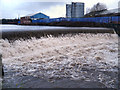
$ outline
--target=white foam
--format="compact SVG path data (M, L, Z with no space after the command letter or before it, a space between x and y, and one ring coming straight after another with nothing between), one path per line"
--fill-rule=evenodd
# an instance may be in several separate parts
M1 50L2 54L3 63L5 67L8 70L13 70L17 71L22 75L31 75L37 77L46 77L50 79L70 78L73 79L77 80L82 78L83 79L85 78L84 74L86 72L81 70L84 65L86 65L90 67L88 69L92 68L92 66L96 66L99 70L104 71L113 71L112 67L118 67L118 36L114 34L80 34L72 36L70 35L72 34L67 34L69 35L58 37L53 37L51 36L47 38L42 37L44 38L38 39L34 38L26 40L16 40L15 42L11 43L10 44L8 40L0 40L0 43L2 51ZM101 63L105 63L104 65Z

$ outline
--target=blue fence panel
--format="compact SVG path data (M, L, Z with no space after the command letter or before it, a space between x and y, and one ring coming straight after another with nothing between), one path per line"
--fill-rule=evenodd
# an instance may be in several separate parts
M66 18L66 21L71 21L71 18Z
M112 17L112 22L116 22L120 21L119 19L120 17L118 16L114 17Z
M90 22L103 23L117 22L119 21L120 23L120 16L114 16L110 17L97 17L83 18L56 18L46 19L36 20L32 20L32 23L45 23L56 22L65 21L78 22ZM20 21L17 22L20 23Z
M18 21L18 25L19 24L22 22Z
M118 16L118 22L120 22L120 16Z

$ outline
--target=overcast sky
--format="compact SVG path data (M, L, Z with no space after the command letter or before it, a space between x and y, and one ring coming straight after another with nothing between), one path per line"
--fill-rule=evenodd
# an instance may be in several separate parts
M66 11L66 4L70 4L72 2L84 2L85 4L85 11L86 13L86 9L89 8L90 8L95 4L99 2L106 4L107 8L110 9L118 8L118 3L120 0L0 0L0 18L16 18L24 16L35 13L40 12L41 12L49 16L51 17L49 18L65 17Z

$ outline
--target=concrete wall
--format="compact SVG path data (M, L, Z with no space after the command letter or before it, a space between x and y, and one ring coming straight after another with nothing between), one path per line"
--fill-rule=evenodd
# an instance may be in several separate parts
M72 2L72 4L66 4L66 17L69 18L79 18L84 16L84 3L76 2Z
M72 7L71 14L72 18L79 18L84 16L84 3L75 2L77 3L72 2Z
M120 0L118 3L118 8L120 8Z
M71 4L66 4L66 16L67 18L71 18Z

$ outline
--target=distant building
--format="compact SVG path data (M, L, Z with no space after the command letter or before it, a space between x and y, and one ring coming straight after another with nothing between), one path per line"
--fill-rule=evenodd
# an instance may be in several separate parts
M73 18L77 18L85 16L84 15L84 3L76 2L72 2L71 17Z
M71 18L71 7L72 9L71 4L66 4L66 16L67 18Z
M20 23L23 24L29 24L33 21L29 18L31 17L28 17L24 16L26 17L21 17L20 19Z
M46 15L42 13L38 13L36 14L27 15L33 20L44 19L49 19L49 16Z
M35 13L37 14L33 14L25 16L20 18L20 23L23 24L28 24L32 22L32 20L47 19L49 19L49 16L46 15L42 13Z
M84 3L78 2L72 2L72 4L66 4L66 17L69 18L79 18L84 16Z
M120 0L118 3L118 8L120 8Z
M120 8L118 8L116 9L107 10L107 9L104 10L91 12L86 14L85 17L98 17L111 16L120 16Z

